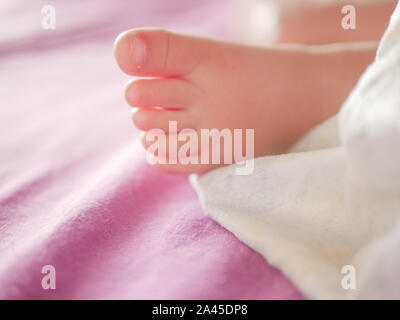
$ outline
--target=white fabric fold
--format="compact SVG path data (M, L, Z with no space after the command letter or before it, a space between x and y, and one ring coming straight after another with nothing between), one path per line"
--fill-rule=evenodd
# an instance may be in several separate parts
M400 278L397 274L400 269L400 43L400 9L398 5L380 45L376 60L366 71L338 114L313 130L297 144L290 154L257 158L254 164L254 172L247 176L235 176L235 165L220 168L200 177L192 174L190 180L199 197L202 206L207 214L233 233L241 240L260 253L271 263L283 271L307 297L318 299L378 298L400 299ZM344 266L354 267L354 288L348 288L342 283L345 275L341 272Z

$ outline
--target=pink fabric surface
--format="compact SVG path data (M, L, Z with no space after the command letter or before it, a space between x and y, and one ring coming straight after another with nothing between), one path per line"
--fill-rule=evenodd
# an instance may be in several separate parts
M232 234L204 215L186 177L169 175L157 171L148 165L138 139L139 132L131 125L128 107L123 100L123 84L128 78L119 71L113 59L112 48L113 40L118 33L129 28L143 26L167 27L173 30L225 38L229 36L227 25L229 1L161 1L50 1L56 10L56 30L41 30L41 7L49 2L9 0L0 3L0 298L5 299L284 299L295 299L303 297L280 272L271 266L257 253L235 238ZM53 265L56 269L56 290L44 290L41 285L43 265Z

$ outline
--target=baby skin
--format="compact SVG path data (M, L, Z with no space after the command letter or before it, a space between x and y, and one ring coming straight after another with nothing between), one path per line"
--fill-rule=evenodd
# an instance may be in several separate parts
M341 45L313 46L280 44L267 47L254 47L179 34L157 29L134 29L123 33L116 39L114 51L117 63L122 70L129 75L142 78L129 81L125 87L125 94L128 104L134 107L132 114L133 121L137 128L143 132L142 141L145 148L150 147L145 135L152 129L159 128L168 133L169 121L177 121L178 131L189 127L199 133L201 129L254 129L254 157L285 153L303 135L313 127L336 113L366 67L374 59L377 42ZM197 173L202 174L218 166L217 164L154 164L157 168L167 172L183 174Z

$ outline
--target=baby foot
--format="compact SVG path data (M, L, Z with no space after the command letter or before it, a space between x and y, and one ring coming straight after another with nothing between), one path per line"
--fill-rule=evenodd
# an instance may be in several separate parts
M177 122L177 133L183 129L191 129L200 136L201 129L240 129L244 132L248 129L254 129L254 157L285 152L296 140L310 128L336 112L345 96L331 97L329 103L339 105L335 108L321 108L321 96L318 92L327 91L322 85L328 81L315 81L321 74L322 69L329 74L330 70L321 68L315 53L295 47L258 48L177 34L162 30L144 29L135 29L120 34L115 43L115 57L120 68L129 75L148 78L130 81L126 86L125 93L128 104L134 107L133 121L137 128L145 132L142 136L143 145L147 150L151 144L147 138L152 129L160 129L169 132L171 120ZM167 172L187 174L192 173L203 173L221 164L187 164L183 164L179 162L171 164L155 163L156 167ZM184 142L179 141L178 150ZM204 150L197 150L200 155Z

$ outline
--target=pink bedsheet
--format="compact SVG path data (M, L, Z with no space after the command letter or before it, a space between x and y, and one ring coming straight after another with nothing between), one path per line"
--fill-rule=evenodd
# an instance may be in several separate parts
M42 1L2 0L0 7L0 299L270 299L303 298L289 281L258 254L236 239L232 234L204 215L186 177L160 173L147 164L138 139L139 132L131 125L128 108L123 99L122 85L128 78L119 71L113 59L112 46L114 37L125 29L142 26L166 27L177 31L198 33L223 38L229 36L227 25L229 1L149 0L121 1ZM41 29L41 7L50 3L56 8L56 30ZM44 290L41 285L43 265L53 265L56 270L56 290Z

